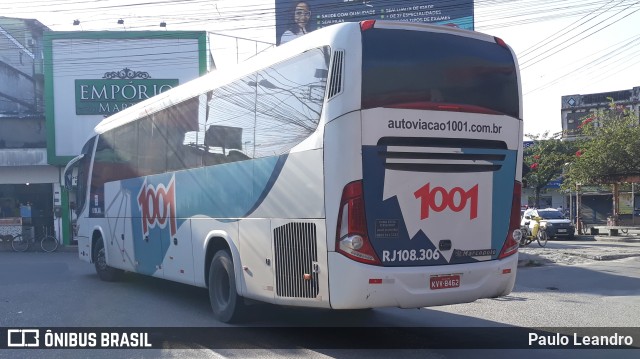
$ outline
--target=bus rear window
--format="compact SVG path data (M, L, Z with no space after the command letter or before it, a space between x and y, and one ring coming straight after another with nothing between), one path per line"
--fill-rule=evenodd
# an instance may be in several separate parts
M450 34L416 31L381 29L371 29L362 33L363 41L362 108L388 107L441 109L454 108L475 112L504 114L519 118L519 97L516 65L511 53L508 49L495 43Z

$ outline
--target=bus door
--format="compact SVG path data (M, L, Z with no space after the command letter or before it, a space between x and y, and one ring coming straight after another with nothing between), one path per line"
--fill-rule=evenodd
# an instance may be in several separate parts
M132 225L131 221L132 217L130 193L122 188L121 182L110 182L105 184L104 188L105 197L111 200L105 204L104 214L105 214L107 228L103 228L103 232L107 238L105 238L105 245L109 255L109 264L114 267L136 272L136 263L134 247L134 238Z

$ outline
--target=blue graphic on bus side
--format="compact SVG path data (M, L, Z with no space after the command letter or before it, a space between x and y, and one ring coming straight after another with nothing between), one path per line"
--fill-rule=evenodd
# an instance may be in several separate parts
M135 259L138 263L136 271L143 274L154 274L162 263L176 231L191 217L200 216L229 219L246 217L256 210L268 194L279 175L286 161L287 155L244 161L240 161L213 166L120 181L123 191L130 193L131 227L133 231Z

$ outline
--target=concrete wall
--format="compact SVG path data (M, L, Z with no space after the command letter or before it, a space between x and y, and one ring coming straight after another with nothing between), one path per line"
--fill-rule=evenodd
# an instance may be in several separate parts
M44 118L4 118L0 117L0 152L4 149L40 148L46 149L46 134ZM0 167L4 164L0 159Z
M540 207L547 208L545 207L558 208L560 205L564 208L568 208L568 203L565 203L566 201L565 195L557 189L550 189L540 194L540 199L546 199L546 201L541 201ZM535 189L525 188L522 190L521 201L521 205L524 206L529 205L529 208L533 206L535 202Z
M60 171L63 170L53 166L45 165L43 166L4 166L0 167L0 172L1 184L14 184L37 183L60 183Z
M0 67L0 113L19 112L32 112L36 111L37 98L35 97L37 92L34 77L34 73L37 59L33 52L12 35L21 28L23 34L28 33L26 24L16 21L9 23L5 20L0 25Z

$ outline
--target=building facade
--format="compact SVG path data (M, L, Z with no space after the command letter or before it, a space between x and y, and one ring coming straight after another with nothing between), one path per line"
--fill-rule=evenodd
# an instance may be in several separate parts
M59 169L47 162L46 141L46 128L44 110L43 33L49 28L35 20L0 17L0 236L5 235L9 228L1 225L9 223L20 223L24 225L24 234L31 237L45 226L50 231L55 229L54 193L61 193L58 184Z
M617 105L625 106L638 116L640 112L640 86L631 89L589 94L578 94L562 96L561 101L561 121L564 140L571 140L580 135L580 128L582 121L592 113L599 110L608 109L612 101ZM612 194L608 188L597 186L583 186L581 190L581 214L586 223L606 223L608 217L612 215ZM640 202L632 191L620 192L620 218L623 222L635 224L637 215L640 208Z
M581 95L579 94L562 96L561 101L561 121L563 133L563 138L569 139L579 135L579 127L583 119L593 112L603 109L607 109L613 100L618 105L624 106L633 111L636 115L640 113L640 86L631 89L600 93L588 94Z
M147 31L53 32L35 20L6 18L0 17L0 236L11 234L18 225L25 237L38 237L43 231L54 232L62 244L73 244L74 201L63 187L63 170L68 161L80 153L80 149L93 133L93 128L105 117L161 92L196 78L207 72L214 65L209 51L207 33L200 31Z

